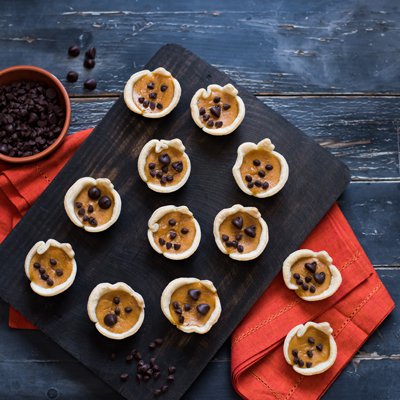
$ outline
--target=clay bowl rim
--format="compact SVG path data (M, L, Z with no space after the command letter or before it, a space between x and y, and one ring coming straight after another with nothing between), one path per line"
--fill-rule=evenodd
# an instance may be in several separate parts
M17 65L4 69L0 71L0 85L2 85L2 81L7 74L11 74L17 71L31 72L34 75L30 78L22 78L28 80L36 80L41 81L40 77L45 77L44 82L47 83L49 79L52 83L52 87L57 90L58 94L61 94L65 104L65 118L63 127L61 132L53 144L52 144L44 150L31 156L23 157L11 157L0 153L0 160L16 164L26 163L36 161L45 157L58 148L67 133L71 119L71 106L68 93L60 80L48 71L39 67L27 65Z

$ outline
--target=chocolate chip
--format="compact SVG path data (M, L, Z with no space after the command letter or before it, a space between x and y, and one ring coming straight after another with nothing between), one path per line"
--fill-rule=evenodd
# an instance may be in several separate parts
M181 314L178 319L179 323L182 324L184 323L184 318Z
M80 49L77 45L73 45L68 48L68 55L71 57L77 57L80 53Z
M305 283L302 284L302 288L305 292L306 291L309 289L309 286Z
M174 168L178 173L182 172L183 168L183 163L181 161L177 161L177 162L172 163L172 168Z
M163 343L163 339L161 338L157 338L154 340L157 345L161 345Z
M88 193L89 198L93 200L97 200L101 196L101 192L100 189L95 186L91 186L93 187L89 188Z
M166 247L168 250L172 248L172 243L171 242L167 242L166 245Z
M223 124L223 122L222 121L219 121L215 122L215 127L217 128L221 128Z
M136 375L137 382L138 380L140 382L143 378L142 374L138 373Z
M173 231L170 231L169 234L171 240L173 240L177 237L177 233Z
M85 215L85 209L84 208L80 208L78 211L78 215L81 216Z
M40 263L36 262L33 264L33 267L36 269L42 268L41 267Z
M297 285L301 286L303 284L303 280L300 278L296 280Z
M189 229L184 227L184 228L181 229L181 233L185 235L188 233L189 233Z
M110 327L114 326L117 322L117 316L114 314L113 314L110 313L105 315L104 320L105 325L109 326Z
M120 297L116 296L113 298L113 303L117 305L120 303Z
M85 58L85 59L83 64L85 68L90 69L94 68L95 66L95 60L93 59Z
M304 265L306 269L312 273L315 273L316 271L317 264L314 262L310 263L305 263Z
M120 315L121 311L119 307L116 307L114 311L114 312L118 317Z
M120 376L120 380L124 382L127 381L129 376L128 373L122 373Z
M156 107L156 103L152 101L150 101L149 104L151 110L154 110Z
M296 355L293 360L294 364L298 364L299 363L299 359Z
M151 342L149 345L149 348L152 349L156 348L156 346L155 342Z
M149 98L154 100L155 99L157 98L157 93L156 92L152 92L149 94Z
M190 289L188 290L188 294L193 300L197 301L200 297L201 295L201 291L198 289Z
M89 213L91 213L95 210L94 209L93 205L90 204L87 209L88 214Z
M207 121L207 126L209 127L213 127L214 126L214 122L212 120L208 120L210 121Z
M75 205L78 209L82 207L84 205L80 202L75 202Z
M240 234L236 234L235 238L238 242L239 241L243 238L243 235L239 233Z
M41 267L39 267L39 273L41 274L45 274L46 271L45 268Z
M97 83L95 79L91 78L89 79L87 79L84 83L84 87L88 90L93 90L97 87Z
M161 179L163 175L162 171L157 171L155 175L157 177L155 178Z
M50 278L48 278L46 282L48 286L53 286L54 285L54 281Z
M199 110L199 114L202 115L204 115L206 112L205 108L203 107L202 106Z
M169 170L167 165L166 165L161 168L162 172L167 173L168 171Z
M134 358L132 354L128 354L125 359L126 361L126 362L130 363L132 362Z
M96 55L96 48L94 47L90 47L85 53L85 57L89 59L95 59Z
M269 171L273 169L273 166L270 164L268 164L264 167L267 168L265 169Z
M89 220L88 219L90 225L94 226L94 227L98 225L98 223L96 219L92 217L90 217Z
M213 102L215 103L219 103L221 99L219 96L215 96L217 97L214 97Z
M306 278L305 276L305 280L307 283L311 282L312 278L313 277L308 276Z
M163 385L161 388L161 392L163 393L167 392L168 389L168 385Z
M196 310L197 308L197 310L200 314L205 315L209 312L210 308L210 306L208 304L204 303L197 305Z
M256 187L261 187L262 185L261 181L257 180L254 182L254 183Z
M142 361L142 357L140 352L138 351L134 354L134 358L140 362L141 359Z
M222 234L221 237L222 241L226 242L227 241L229 240L229 236L225 234Z
M159 240L158 240L160 245L163 246L164 246L166 242L163 238L159 238Z
M117 354L115 352L111 352L109 356L110 360L115 361L117 358Z
M223 110L225 110L225 111L231 108L231 106L229 104L225 103L223 105Z
M144 375L143 378L144 381L148 381L150 378L148 375Z
M170 383L174 381L175 377L174 379L174 375L168 375L167 380L167 382L171 382Z
M161 395L162 391L161 393L161 389L154 389L153 392L154 395L157 396Z
M210 112L215 118L219 118L221 114L221 107L219 106L214 106L210 108Z
M312 366L312 362L306 362L306 366L307 368L311 368Z
M147 88L150 89L154 89L155 85L154 82L150 82L147 84Z
M77 72L73 71L69 71L66 76L66 78L68 82L73 83L77 81L78 80L78 76L79 76Z
M311 293L315 293L316 291L316 290L315 286L311 285L310 287L310 291Z
M176 224L176 220L174 219L169 219L168 223L169 223L170 226L175 226Z
M299 356L298 355L298 350L297 349L293 349L292 351L292 355L295 357Z
M228 241L224 244L228 247L233 247L233 242L232 241Z
M143 105L146 109L149 105L149 101L148 100L144 100L143 103Z
M246 175L245 178L246 181L248 182L252 182L252 177L250 175Z
M180 314L178 315L182 314L182 309L180 307L176 307L178 308L174 308L176 309L174 310L176 314Z
M144 97L139 97L138 100L139 103L142 104L144 103L145 99Z
M256 166L260 166L261 164L260 160L256 159L253 160L253 165Z
M180 249L181 248L181 244L175 243L174 246L174 248L176 251Z
M307 352L307 356L310 358L314 357L313 356L313 351L312 350L308 350Z
M124 308L125 313L127 313L128 314L132 312L132 308L128 306Z
M176 370L176 367L174 366L169 366L168 369L168 373L170 374L174 374Z
M298 273L294 273L293 275L294 279L297 279L295 280L300 279L300 274Z
M315 339L312 337L308 337L308 343L310 344L314 344L315 343Z
M314 275L314 279L318 284L322 284L325 280L326 276L324 272L319 272L321 273L315 273Z
M186 303L184 305L184 311L190 311L191 309L191 308L190 304Z
M300 359L299 358L298 365L301 367L305 366L304 365L304 361Z
M259 170L258 173L259 177L263 178L263 176L264 178L266 174L265 173L263 170Z
M107 209L111 207L112 203L110 196L104 195L102 196L101 196L98 202L100 208L105 209Z
M163 165L166 166L170 164L171 160L168 154L166 153L163 154L158 157L159 162Z
M243 225L243 218L240 216L235 217L232 221L231 221L234 226L239 229L242 229Z
M156 164L153 162L152 162L148 164L149 169L152 170L156 167Z
M49 261L52 266L58 265L57 264L57 260L53 258L49 258L51 259Z
M174 178L173 177L172 175L167 175L166 178L167 182L172 182Z
M244 251L244 247L243 246L239 244L237 247L238 252L241 253Z
M235 239L233 242L232 240L232 247L237 248L238 247L238 243Z
M168 89L168 86L164 84L163 83L160 87L160 89L163 93L164 92Z
M256 236L256 228L255 226L251 226L247 228L246 227L244 231L246 235L247 235L252 238L255 238Z
M247 187L250 189L254 187L254 183L248 183Z
M208 114L204 114L203 117L202 116L204 122L208 121L210 117L210 115Z
M163 107L162 103L156 103L156 108L160 110L164 109L163 108Z

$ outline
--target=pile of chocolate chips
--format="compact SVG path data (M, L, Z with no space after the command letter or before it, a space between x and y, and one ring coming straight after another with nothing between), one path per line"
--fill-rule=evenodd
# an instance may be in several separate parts
M306 363L299 357L297 348L292 350L293 360L294 364L297 364L299 367L303 368L305 364L307 368L311 368L312 367L312 363L311 361L307 361ZM309 350L307 350L307 357L312 360L315 351L313 347L315 344L315 340L314 338L310 336L307 340L308 344L311 346ZM319 343L321 344L316 345L315 348L318 352L322 352L323 348L323 344Z
M65 121L65 112L60 103L59 98L55 89L37 81L29 81L23 80L13 82L7 85L0 86L0 153L12 157L27 157L38 153L44 150L54 142L61 132Z
M183 324L185 320L183 314L182 316L183 311L187 312L191 310L191 305L188 303L184 303L181 306L178 301L174 301L172 304L174 311L178 316L179 314L178 320L180 324ZM210 310L210 305L206 303L201 303L196 306L196 308L197 312L202 315L207 315L207 314ZM188 297L195 301L199 300L199 299L201 295L201 291L198 289L189 289L188 292ZM182 306L183 306L183 310L182 310Z
M49 286L53 286L54 282L49 276L46 272L46 269L38 262L34 262L33 266L39 273L42 280L46 281L47 285ZM49 267L51 268L55 268L57 265L57 260L53 258L50 258L49 263ZM63 274L63 270L59 268L56 268L55 271L56 275L60 278Z
M269 183L266 181L262 181L258 179L257 178L254 182L251 175L247 175L246 174L245 179L247 183L247 187L250 189L254 187L255 186L259 188L261 188L265 190L269 188ZM266 174L262 167L257 172L258 177L263 178L265 178ZM253 165L257 167L261 167L261 161L257 159L256 159L254 160L253 161ZM271 171L274 167L270 164L266 164L265 168L267 171Z
M213 117L213 118L218 120L221 116L221 110L225 111L230 109L231 107L230 105L226 103L222 104L222 108L220 104L221 100L222 99L218 96L213 97L213 101L215 105L209 108L209 113L207 113L207 110L203 107L199 108L199 113L202 118L204 123L206 123L207 127L210 127L221 128L223 124L223 121L215 121L215 122L209 117Z
M159 102L154 102L157 98L157 91L153 91L149 93L149 98L148 100L143 97L139 97L138 99L139 103L143 105L144 109L150 107L151 110L155 110L156 107L159 111L163 109L163 104ZM151 82L147 84L147 88L150 90L154 90L155 86L154 82ZM165 92L168 88L168 86L164 84L163 83L160 87L160 92Z
M159 243L162 247L163 246L165 245L168 250L172 248L173 246L174 250L178 250L182 247L180 243L173 243L164 239L160 237L159 239ZM177 238L177 234L175 231L171 230L168 234L169 238L171 241ZM171 218L168 221L169 226L173 227L177 224L176 220ZM184 227L180 230L181 234L185 235L189 233L189 229Z
M306 291L310 290L311 294L316 292L316 287L312 283L313 278L315 282L320 285L325 281L326 275L323 271L318 273L316 271L317 267L317 263L318 262L314 261L310 263L305 263L304 267L308 271L313 275L307 275L303 280L299 273L293 273L293 277L296 281L297 285L299 285L302 289L302 290Z
M163 372L157 362L156 357L151 357L148 363L145 362L141 354L137 349L133 349L126 355L125 359L126 363L130 364L134 361L136 361L136 380L138 383L142 382L146 383L151 380L158 381L160 377L162 377ZM167 366L166 377L163 384L153 390L153 395L158 396L167 392L170 384L174 382L175 378L176 366ZM163 344L163 338L156 338L148 346L151 351L155 349ZM125 383L128 380L130 375L129 372L124 372L120 374L120 380ZM117 354L113 352L110 355L110 359L114 362L117 358Z
M229 236L223 233L221 236L222 241L225 243L226 247L232 247L238 250L239 253L242 253L244 251L244 247L238 242L243 238L243 234L240 232L235 235L234 240L230 240ZM245 234L251 238L256 238L256 226L254 225L249 226L243 229L243 218L240 216L236 216L238 217L233 218L231 222L237 229L242 230Z
M164 185L168 182L169 183L173 181L175 176L168 172L171 164L172 169L179 173L183 171L183 163L179 160L171 163L171 159L168 153L163 153L157 158L160 164L158 167L155 162L148 163L149 172L150 176L159 180L160 184Z
M85 58L83 63L84 67L88 69L92 69L95 67L96 49L95 47L90 47L85 53ZM93 90L97 87L97 83L95 79L89 77L84 83L84 87L89 90ZM80 52L80 48L76 45L71 45L68 50L68 55L75 58L75 57L79 56ZM68 71L66 78L68 82L73 83L78 80L79 74L75 71Z

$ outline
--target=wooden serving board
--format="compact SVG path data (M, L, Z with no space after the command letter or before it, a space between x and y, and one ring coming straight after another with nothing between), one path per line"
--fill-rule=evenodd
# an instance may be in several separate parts
M177 367L175 380L163 398L176 399L182 396L262 293L280 269L283 260L300 245L342 192L349 180L348 171L344 165L279 115L264 105L245 89L239 86L239 93L246 105L246 117L237 131L227 137L213 137L202 132L190 118L189 103L196 90L212 83L227 84L231 79L179 45L166 45L160 49L147 65L150 70L162 65L178 79L182 87L182 96L178 106L169 116L157 120L145 119L127 109L121 97L90 136L0 247L0 295L56 342L127 399L153 399L152 390L160 386L166 378L165 371L159 380L137 384L135 377L136 364L126 365L125 356L133 347L139 349L146 361L154 354L162 369L172 364ZM171 326L160 310L160 297L164 287L174 278L192 276L213 281L219 292L223 310L219 321L207 335L186 334ZM98 283L124 281L144 296L146 304L146 316L143 326L135 336L121 341L112 341L100 335L87 317L86 304L91 291ZM268 136L287 160L290 168L289 180L281 192L270 199L258 199L246 195L237 187L231 172L238 146L245 141L257 142ZM63 198L66 191L77 179L84 176L111 178L122 199L121 217L112 228L100 234L90 234L72 224L64 211ZM258 207L269 226L270 240L265 252L257 259L249 262L235 262L219 251L214 241L212 230L213 221L217 212L236 203ZM53 298L43 298L32 292L23 269L25 255L34 243L49 238L71 243L76 253L78 272L74 285L66 292ZM151 249L146 236L148 218L156 208L166 204L187 205L201 224L202 239L198 250L191 258L180 262L168 260ZM192 161L192 171L188 183L176 193L162 195L149 190L137 174L137 157L144 144L152 138L175 138L181 138ZM164 337L164 344L153 352L148 349L149 342L156 337ZM131 374L127 383L120 383L119 374L126 371ZM117 361L111 361L108 356L112 350L119 354Z

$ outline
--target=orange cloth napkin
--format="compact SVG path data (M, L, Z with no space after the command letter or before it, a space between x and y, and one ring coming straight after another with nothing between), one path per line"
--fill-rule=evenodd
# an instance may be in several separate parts
M48 157L37 162L15 166L11 164L0 162L0 241L1 243L8 234L20 220L34 202L46 188L71 157L79 146L87 137L90 133L92 129L88 129L66 137L58 149ZM9 320L9 326L14 328L31 329L35 329L35 327L16 311L10 307Z
M325 250L332 256L334 263L341 271L343 282L339 290L330 298L317 302L307 302L302 300L292 291L285 286L280 272L274 280L234 332L232 339L231 361L232 381L237 392L245 399L257 400L280 399L313 400L321 397L357 351L371 334L394 308L394 303L363 250L338 206L334 205L301 247L316 251ZM321 375L305 377L296 373L286 362L283 356L283 340L290 329L299 324L310 320L318 322L328 321L331 325L338 348L338 354L335 364L326 372Z

